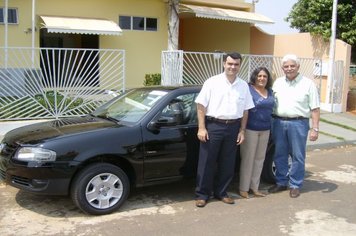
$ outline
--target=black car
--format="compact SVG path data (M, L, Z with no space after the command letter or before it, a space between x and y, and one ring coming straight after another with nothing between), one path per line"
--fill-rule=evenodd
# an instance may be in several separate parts
M74 202L80 209L89 214L99 215L111 213L119 208L126 200L132 187L137 187L170 182L195 175L199 151L199 142L197 138L197 121L196 106L194 101L202 86L188 86L166 87L146 87L129 90L100 107L85 117L65 118L26 126L12 130L5 135L0 146L0 177L7 183L17 188L39 194L56 195L70 195ZM266 161L263 177L267 177L267 181L273 181L272 162Z

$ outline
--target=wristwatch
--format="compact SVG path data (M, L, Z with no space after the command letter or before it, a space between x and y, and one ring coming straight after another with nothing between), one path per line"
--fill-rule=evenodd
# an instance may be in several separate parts
M312 128L315 132L319 132L319 129L317 128Z

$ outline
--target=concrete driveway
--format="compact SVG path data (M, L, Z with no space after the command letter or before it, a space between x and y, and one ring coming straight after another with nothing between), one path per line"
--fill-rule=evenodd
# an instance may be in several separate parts
M296 199L290 199L288 191L261 198L240 199L236 193L237 187L236 180L229 191L237 200L235 205L228 205L212 199L205 208L195 208L194 203L194 180L165 185L146 188L133 191L126 204L117 212L110 215L100 216L88 216L79 211L68 197L53 197L32 195L2 184L0 186L0 235L138 235L255 235L290 235L294 236L313 235L334 235L352 236L356 235L356 169L356 146L347 147L327 150L317 150L308 152L307 165L307 176L301 196ZM262 190L266 190L270 185L261 184Z

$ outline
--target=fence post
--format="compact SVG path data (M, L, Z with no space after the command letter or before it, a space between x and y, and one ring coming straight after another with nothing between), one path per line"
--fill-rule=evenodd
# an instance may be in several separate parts
M183 51L181 50L173 50L169 51L162 51L161 58L161 73L162 71L161 80L161 84L164 85L179 85L183 84Z

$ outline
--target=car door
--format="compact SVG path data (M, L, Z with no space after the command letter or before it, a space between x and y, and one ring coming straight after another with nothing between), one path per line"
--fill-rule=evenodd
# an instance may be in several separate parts
M155 132L149 131L143 132L144 146L144 177L146 181L168 180L183 176L190 176L195 174L197 164L199 148L199 142L197 138L197 122L196 105L194 101L198 93L190 93L188 94L180 95L170 101L157 115L153 120L153 122L157 122L159 120L169 120L170 115L175 116L176 114L172 104L183 111L183 116L179 118L178 122L165 125L160 125Z

